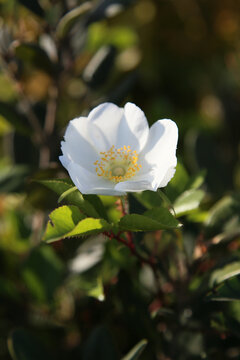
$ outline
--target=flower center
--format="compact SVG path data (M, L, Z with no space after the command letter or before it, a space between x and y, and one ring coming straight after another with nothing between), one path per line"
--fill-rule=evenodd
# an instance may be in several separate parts
M138 163L138 155L136 151L132 151L130 146L124 146L120 148L116 149L114 145L106 152L100 152L100 160L95 161L94 164L96 167L95 169L98 176L101 176L116 183L128 180L134 176L140 169L142 167Z

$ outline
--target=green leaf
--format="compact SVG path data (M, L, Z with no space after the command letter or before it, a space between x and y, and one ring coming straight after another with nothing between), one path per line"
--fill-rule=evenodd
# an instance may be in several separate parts
M49 215L50 221L48 222L46 232L44 236L44 240L49 241L49 240L54 241L66 237L66 233L67 234L73 230L78 223L80 221L84 219L85 217L76 206L66 206L66 205L56 209Z
M98 218L102 216L102 214L97 212L92 204L87 200L84 197L79 191L75 191L77 192L71 192L65 197L65 201L80 208L80 210L90 217ZM60 196L67 191L75 187L74 186L68 179L57 179L55 180L43 180L37 181L40 183L44 185L55 192Z
M213 271L209 280L209 285L212 289L207 295L206 299L209 300L221 301L225 301L240 300L240 261L235 261L235 262L228 264L221 268Z
M144 206L148 209L152 209L153 207L157 207L162 205L163 203L163 201L159 195L158 192L154 192L149 190L144 191L139 193L133 193L134 197Z
M204 196L204 192L201 190L197 190L193 189L191 190L185 191L183 194L178 197L174 203L174 208L176 215L176 216L180 216L185 215L192 212L192 211L197 209Z
M8 346L9 352L13 360L48 360L53 359L41 343L32 335L23 329L17 329L12 331L8 339Z
M134 346L134 347L128 354L121 359L122 360L134 360L138 359L141 354L145 348L148 342L146 339L144 339Z
M72 187L64 192L65 193L62 193L58 200L58 203L62 203L61 202L65 197L73 192L74 192L78 189L77 188L75 185L74 187Z
M82 16L92 9L93 5L90 1L86 1L88 2L85 2L79 6L75 7L75 8L64 15L59 22L56 32L59 37L63 37L67 35L67 34L75 23L80 20Z
M224 281L218 285L212 290L207 294L206 300L215 301L229 301L240 300L240 275L236 275Z
M76 206L66 206L66 205L56 209L49 215L50 219L47 225L46 231L43 239L48 242L53 242L64 238L78 236L84 236L93 234L97 234L102 232L111 230L112 226L103 219L85 218L85 217Z
M239 222L240 206L240 193L234 193L233 195L229 195L224 197L220 200L210 209L209 214L206 220L206 231L208 236L211 236L217 233L223 232L228 222L230 222L233 218L237 217ZM231 225L231 231L233 228Z
M167 209L162 207L158 207L151 210L146 211L143 215L135 214L126 215L120 219L119 224L120 228L124 230L131 231L153 231L165 229L172 229L177 228L181 225Z
M197 174L195 176L191 177L187 185L187 188L192 189L198 189L203 183L205 179L206 175L206 170L203 170L201 171Z
M211 287L213 287L222 282L230 278L239 274L240 274L240 261L236 261L236 262L231 263L221 268L214 271L211 276L210 279L209 283Z
M90 194L92 195L83 195L83 197L88 203L92 204L95 209L100 217L101 218L103 218L108 221L108 218L106 210L99 196Z

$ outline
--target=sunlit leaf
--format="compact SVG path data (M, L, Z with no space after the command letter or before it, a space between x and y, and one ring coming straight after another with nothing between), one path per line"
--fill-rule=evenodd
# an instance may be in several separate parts
M204 196L204 192L201 190L197 190L194 189L186 191L178 197L174 203L174 209L177 216L180 216L185 215L189 213L198 208Z
M128 354L121 359L122 360L134 360L138 359L141 354L145 348L148 342L146 339L144 339L134 346L134 347Z
M63 238L78 236L83 236L101 233L102 232L111 230L111 225L103 219L85 218L85 217L76 206L63 206L56 209L49 215L50 221L48 222L46 231L44 237L44 241L51 242L59 240Z

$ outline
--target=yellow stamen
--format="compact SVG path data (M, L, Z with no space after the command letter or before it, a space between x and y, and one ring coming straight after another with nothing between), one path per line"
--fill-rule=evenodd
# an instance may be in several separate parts
M114 145L106 152L100 152L100 160L95 160L94 165L96 166L95 170L98 176L101 176L107 179L116 183L127 180L131 178L135 175L137 171L139 171L141 167L138 163L138 155L136 150L132 151L130 146L123 145L125 146L116 149Z

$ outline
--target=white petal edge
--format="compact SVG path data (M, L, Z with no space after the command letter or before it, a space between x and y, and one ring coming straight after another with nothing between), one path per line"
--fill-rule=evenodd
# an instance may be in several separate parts
M75 118L75 119L71 120L68 126L64 138L66 140L61 142L61 147L63 155L71 162L77 163L79 165L90 170L94 171L94 163L99 156L98 152L95 149L89 140L90 136L89 135L89 129L88 122L86 117Z
M127 125L129 130L128 130L127 134L123 134L124 139L125 143L120 146L126 145L130 145L134 146L131 143L131 138L134 137L137 144L133 150L135 150L139 152L143 149L146 143L149 133L149 127L148 122L144 113L139 107L134 104L130 102L128 102L124 107L124 113Z
M103 151L108 151L111 147L113 145L117 146L117 142L118 138L119 128L121 125L124 115L123 109L112 103L104 103L94 108L89 114L88 121L91 133L89 133L89 138L91 139L92 143L98 152Z
M176 152L178 137L178 129L176 123L169 119L162 119L164 120L159 120L151 126L147 143L139 157L139 162L142 166L142 173L144 174L149 171L152 171L154 174L154 183L155 183L153 187L157 190L158 187L166 186L168 177L170 181L170 176L167 175L169 168L175 168L177 163Z
M94 145L99 151L108 151L113 144L117 148L130 145L132 149L140 152L145 145L148 137L149 129L147 120L142 110L132 103L127 103L123 109L112 103L103 103L92 110L88 117L91 128L91 139L94 139Z

